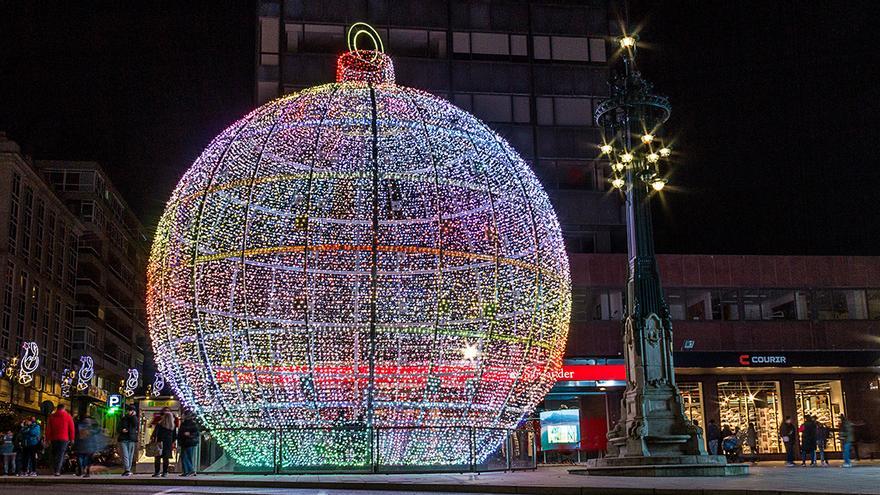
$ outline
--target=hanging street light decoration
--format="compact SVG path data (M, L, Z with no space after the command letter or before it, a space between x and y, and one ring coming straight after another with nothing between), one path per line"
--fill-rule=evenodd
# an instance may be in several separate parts
M655 256L650 205L650 198L664 190L672 151L662 132L662 127L672 113L668 98L654 93L652 85L642 77L636 66L638 36L626 34L618 38L619 50L623 60L623 73L610 81L610 97L596 108L594 118L602 133L603 142L599 146L600 156L610 161L612 174L610 180L613 187L621 191L625 199L629 259L623 337L627 382L621 405L621 417L608 434L607 453L605 457L589 461L587 468L573 471L579 474L652 476L673 475L712 476L747 473L748 466L727 464L724 456L707 455L701 431L685 414L680 393L676 385L672 357L672 326L669 309L663 295Z
M153 398L159 397L162 393L165 387L165 382L163 374L160 372L156 372L154 376L154 381L149 390L148 391L147 395Z
M62 398L70 398L71 394L71 389L74 380L76 376L76 371L68 368L65 368L62 374L60 383L61 393Z
M33 374L38 368L40 363L39 348L36 342L25 342L22 346L22 354L17 375L17 380L19 384L24 385L30 384L33 380Z
M273 465L273 431L283 430L282 461L287 466L363 466L376 456L393 465L467 464L474 458L481 463L503 445L506 428L515 428L545 396L561 366L568 330L571 297L568 261L557 217L535 174L506 141L478 119L441 98L395 84L393 64L374 29L359 24L348 32L352 49L338 58L336 83L319 86L269 102L219 134L181 179L159 222L148 268L147 308L156 364L186 409L193 410L234 461L247 466Z
M77 390L81 392L87 390L94 375L94 365L93 358L90 356L84 355L80 357L80 368L77 374Z
M128 375L126 379L121 380L119 391L124 397L129 398L133 396L139 384L139 371L136 369L130 368L127 373Z

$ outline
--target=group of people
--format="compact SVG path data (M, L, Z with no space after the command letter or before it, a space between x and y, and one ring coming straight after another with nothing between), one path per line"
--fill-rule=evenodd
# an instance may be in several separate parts
M801 465L806 467L806 462L809 457L812 466L830 466L825 453L828 441L833 430L811 415L806 415L804 423L796 428L790 416L786 417L779 430L779 437L785 448L787 466L795 466L795 455L799 446L801 457ZM727 424L719 428L713 419L709 419L706 429L708 452L713 455L723 454L732 462L741 462L743 458L743 447L748 445L752 462L756 462L759 452L757 439L758 435L754 423L750 423L744 432L738 426L732 431ZM838 434L842 447L843 461L842 467L851 467L851 451L854 438L853 425L844 415L840 415Z
M41 442L41 428L35 417L30 417L21 421L17 431L8 430L0 436L0 455L2 453L3 475L36 476L36 460Z
M22 421L16 431L0 432L0 456L2 460L4 475L37 476L37 458L47 452L51 457L51 467L55 476L61 476L69 452L76 454L76 476L90 477L93 459L107 444L106 436L96 421L86 414L76 420L68 413L64 404L59 404L54 412L48 416L44 430L34 416ZM167 476L170 460L176 447L179 447L182 470L181 476L195 476L194 454L199 441L199 429L192 416L187 414L181 422L167 407L154 417L150 425L152 429L150 439L154 452L154 477ZM122 476L131 476L140 427L136 409L129 406L118 424L117 442L123 466ZM148 455L152 453L148 445Z
M787 416L780 428L779 434L786 451L786 466L795 466L795 455L799 444L802 463L800 464L805 467L807 458L811 460L811 466L824 465L829 465L825 452L826 446L832 430L814 417L806 414L804 423L797 428L793 424L791 416ZM851 456L852 445L855 438L853 423L841 414L839 420L838 437L841 443L843 462L842 467L847 468L852 467ZM817 464L817 449L819 453L819 464ZM800 441L798 444L798 436L800 436Z
M147 448L153 450L154 458L154 472L153 477L167 477L170 459L173 454L175 443L179 443L181 466L181 476L195 476L194 458L195 450L199 443L200 433L196 423L191 415L186 415L181 422L171 412L166 406L153 421L153 431L151 437L151 445Z

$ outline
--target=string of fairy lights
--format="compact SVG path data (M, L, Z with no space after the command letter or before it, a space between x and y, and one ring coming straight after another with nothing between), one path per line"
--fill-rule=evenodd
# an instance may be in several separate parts
M339 57L338 82L308 89L261 106L217 136L179 182L158 225L148 268L148 310L151 339L161 375L240 466L267 466L275 462L276 447L285 466L362 465L378 460L393 465L464 463L473 444L478 460L490 456L504 440L497 428L515 428L553 386L552 373L561 367L570 311L570 283L567 257L555 212L533 172L503 139L474 117L440 98L394 84L393 64L374 39L373 50L353 50Z

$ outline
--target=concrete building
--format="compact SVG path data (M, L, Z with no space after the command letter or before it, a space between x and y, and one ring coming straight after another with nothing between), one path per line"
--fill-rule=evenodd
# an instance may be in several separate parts
M37 342L40 350L40 365L34 374L34 381L26 386L17 383L14 376L0 378L0 403L8 404L12 412L38 414L41 402L48 400L57 403L61 401L60 378L63 370L71 365L77 274L77 240L84 230L84 225L41 178L29 157L22 154L19 146L0 131L0 269L0 358L8 363L10 358L20 356L23 342Z
M880 419L880 257L853 257L658 255L658 264L673 322L674 351L677 379L689 416L704 426L709 419L745 430L753 422L758 434L758 451L762 457L781 458L784 452L776 430L787 415L800 424L808 413L832 428L837 428L839 413L855 419L863 457L877 451ZM593 453L603 448L605 428L617 417L624 380L621 333L622 292L626 274L626 255L575 254L571 256L573 287L573 313L565 372L544 403L546 408L575 407L582 409L583 449ZM839 457L840 441L832 434L826 449Z
M147 348L145 308L145 269L148 252L148 242L142 225L122 198L98 163L87 161L38 161L34 163L44 179L82 223L83 231L79 239L76 287L76 311L71 341L73 361L77 362L80 354L93 357L96 373L96 393L88 396L98 402L107 399L101 391L116 393L129 368L136 368L142 372Z
M297 0L261 0L257 2L255 104L311 86L335 81L336 56L347 50L346 28L359 20L375 26L384 41L385 50L394 60L397 83L431 92L476 115L511 142L525 160L531 164L554 202L570 252L625 252L624 220L617 197L608 195L608 164L596 160L599 135L592 120L593 107L607 94L608 62L612 56L611 29L618 30L607 1L575 2L520 1L506 2L391 0L362 1L340 0L309 2Z

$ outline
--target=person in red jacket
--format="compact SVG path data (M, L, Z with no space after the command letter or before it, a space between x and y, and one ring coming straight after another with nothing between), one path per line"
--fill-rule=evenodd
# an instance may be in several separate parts
M65 404L58 404L56 411L49 416L47 424L46 440L50 443L54 462L54 476L60 476L66 450L69 443L75 439L75 431L74 422L71 416L65 409Z

